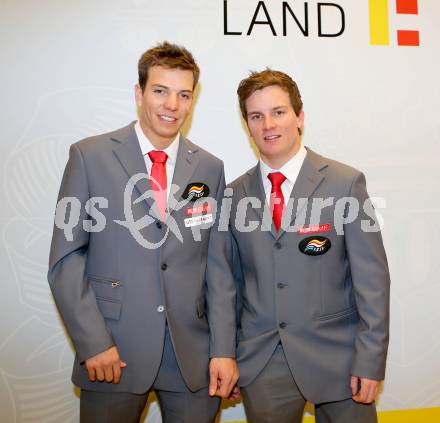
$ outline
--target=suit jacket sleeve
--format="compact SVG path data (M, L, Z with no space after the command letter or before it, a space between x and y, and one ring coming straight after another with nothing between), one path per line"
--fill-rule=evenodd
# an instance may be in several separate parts
M386 256L380 231L363 231L362 222L370 224L373 218L377 223L377 217L365 212L364 205L366 200L370 201L366 188L366 183L364 175L360 173L354 178L350 195L359 201L359 211L358 218L351 223L344 226L346 249L350 265L356 303L359 315L358 331L355 341L355 357L352 366L352 374L359 377L365 377L376 380L384 380L389 334L389 295L390 280Z
M78 223L73 229L73 240L67 240L63 231L54 225L53 235L50 253L48 279L55 301L76 349L80 362L105 350L114 345L112 338L107 329L102 315L99 311L94 293L87 280L86 271L89 234L83 228L82 222L88 218L84 208L89 196L86 168L82 154L77 144L70 147L69 159L63 177L59 194L58 201L65 197L73 197L79 200L81 204L81 210ZM66 221L70 218L67 212Z
M223 164L222 164L216 199L217 203L217 212L214 226L211 229L208 250L206 277L207 294L206 292L208 320L210 327L210 357L235 357L236 341L236 321L235 316L236 294L235 286L231 268L231 236L229 231L223 231L219 230L219 218L225 186Z

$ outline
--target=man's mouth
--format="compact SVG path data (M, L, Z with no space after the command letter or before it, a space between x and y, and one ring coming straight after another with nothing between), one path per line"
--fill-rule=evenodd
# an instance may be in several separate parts
M273 141L281 137L279 136L281 135L268 135L264 137L264 140L267 141Z
M173 123L177 121L177 118L171 116L165 115L159 115L159 118L163 121L170 123Z

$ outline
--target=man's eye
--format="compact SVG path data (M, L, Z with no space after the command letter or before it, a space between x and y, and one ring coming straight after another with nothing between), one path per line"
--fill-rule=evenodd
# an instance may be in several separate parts
M286 113L285 112L284 110L278 110L274 113L278 116L280 116Z
M187 93L182 93L181 96L183 98L186 100L190 100L191 99L191 95Z
M259 115L255 114L251 116L251 120L256 121L256 120L260 120L261 119L261 115Z
M158 94L162 94L166 91L165 90L157 88L153 90L153 92Z

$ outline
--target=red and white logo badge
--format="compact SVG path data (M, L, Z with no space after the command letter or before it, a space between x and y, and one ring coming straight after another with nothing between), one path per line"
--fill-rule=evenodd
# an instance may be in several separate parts
M211 206L208 202L198 206L186 208L185 212L186 216L192 217L191 216L206 214L211 212Z
M305 226L299 227L298 232L296 232L300 235L311 234L317 233L330 232L331 230L331 225L327 223L325 224L321 224L309 226Z

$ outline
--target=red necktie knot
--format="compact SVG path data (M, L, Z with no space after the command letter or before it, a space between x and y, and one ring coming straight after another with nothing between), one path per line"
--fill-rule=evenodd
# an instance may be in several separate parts
M268 174L268 179L269 179L271 183L273 188L277 187L281 187L282 183L286 180L286 177L280 172L273 172Z
M275 226L278 232L280 229L282 220L282 216L284 209L284 198L281 187L282 183L287 179L281 172L272 172L267 175L272 185L270 205L272 212L273 221Z
M164 163L167 161L168 155L163 151L158 151L152 150L154 151L150 151L148 154L150 158L153 163Z

